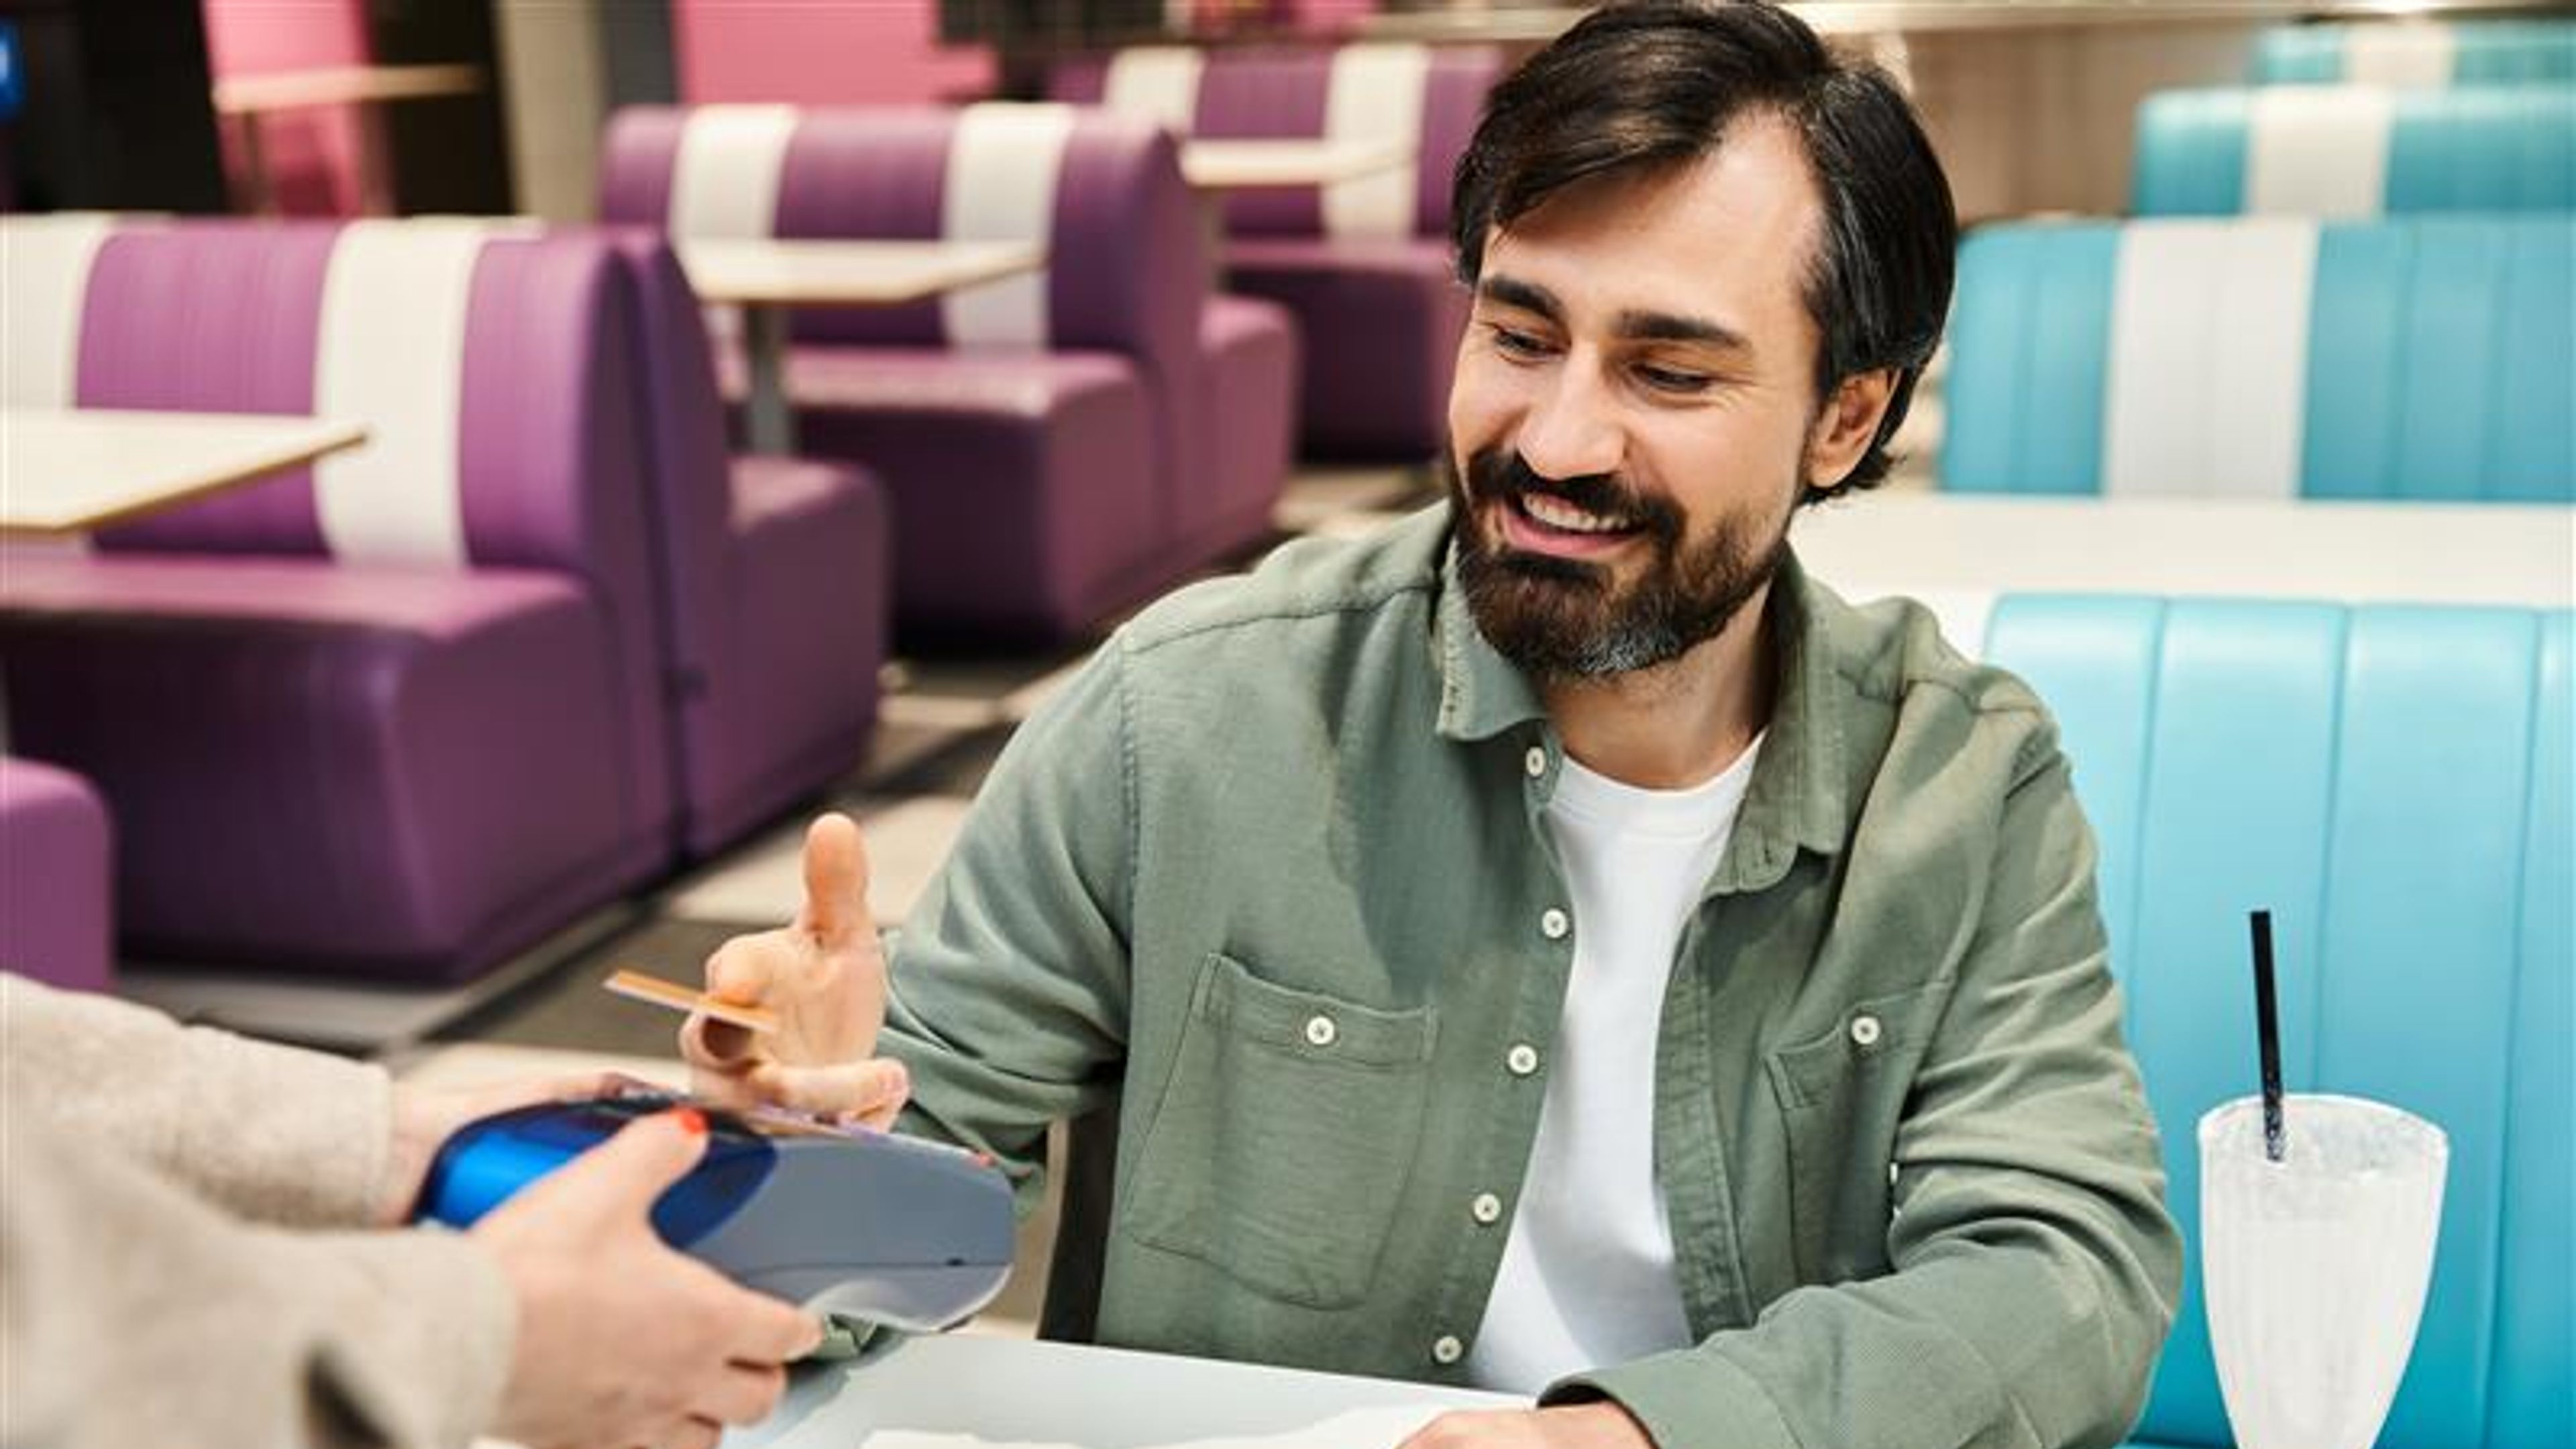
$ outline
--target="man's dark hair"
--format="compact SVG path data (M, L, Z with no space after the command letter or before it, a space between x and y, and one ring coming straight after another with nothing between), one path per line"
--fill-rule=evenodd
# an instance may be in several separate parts
M1844 478L1822 488L1809 480L1805 502L1875 485L1890 469L1886 443L1904 419L1916 381L1939 340L1952 289L1957 226L1948 184L1933 149L1901 91L1876 65L1832 52L1801 20L1765 0L1624 0L1593 12L1498 85L1455 175L1452 216L1460 277L1472 287L1480 276L1488 228L1509 225L1569 185L1595 177L1661 168L1712 153L1741 116L1765 111L1785 118L1801 138L1822 199L1822 235L1807 268L1803 300L1821 335L1816 382L1820 403L1848 377L1882 368L1899 369L1888 410L1866 453Z

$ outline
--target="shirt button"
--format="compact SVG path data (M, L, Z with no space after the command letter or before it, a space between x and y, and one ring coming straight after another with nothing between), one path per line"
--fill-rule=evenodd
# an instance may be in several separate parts
M1477 1195L1472 1201L1470 1211L1475 1222L1484 1225L1491 1225L1499 1221L1502 1214L1502 1203L1498 1196L1489 1192Z
M1852 1041L1857 1045L1864 1048L1874 1046L1880 1040L1882 1032L1881 1024L1876 1017L1868 1014L1859 1014L1852 1019L1849 1030Z
M1311 1017L1305 1025L1304 1034L1307 1041L1313 1046L1320 1048L1332 1046L1338 1035L1336 1023L1329 1016L1320 1014Z
M1570 931L1570 920L1562 909L1550 908L1541 915L1540 925L1543 933L1550 940L1561 940Z
M1548 763L1547 751L1541 746L1532 746L1526 751L1524 761L1525 771L1529 777L1536 779L1544 776Z
M1506 1065L1509 1072L1516 1077L1528 1077L1536 1071L1541 1059L1536 1048L1528 1043L1520 1043L1509 1047L1506 1057Z
M1433 1342L1430 1349L1433 1360L1443 1366L1454 1365L1464 1356L1464 1345L1455 1335L1443 1335Z

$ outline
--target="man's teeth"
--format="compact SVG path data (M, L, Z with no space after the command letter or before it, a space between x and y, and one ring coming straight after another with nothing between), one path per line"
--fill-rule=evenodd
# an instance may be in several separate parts
M1533 493L1522 496L1521 505L1530 516L1551 528L1575 533L1607 533L1624 531L1631 525L1628 519L1614 515L1599 515L1582 510L1551 496Z

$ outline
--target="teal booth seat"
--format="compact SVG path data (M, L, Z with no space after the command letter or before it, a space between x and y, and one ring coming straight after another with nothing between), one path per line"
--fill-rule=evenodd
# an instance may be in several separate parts
M2420 85L2497 85L2576 81L2576 20L2538 18L2481 20L2456 23L2414 21L2398 24L2372 21L2281 26L2265 31L2256 44L2252 78L2256 84L2393 83Z
M2326 224L2285 217L1995 225L1974 231L1962 248L1951 328L1940 486L1975 493L2227 496L2565 504L2576 499L2576 216L2437 216Z
M2458 211L2567 211L2576 208L2576 84L2562 83L2435 90L2386 90L2366 86L2245 88L2162 92L2145 99L2138 114L2132 196L2137 215L2307 214L2348 217Z
M2135 1443L2170 1447L2230 1444L2199 1291L2196 1122L2208 1108L2251 1091L2257 1077L2246 913L2268 907L2278 930L2285 1076L2290 1088L2374 1097L2430 1119L2450 1137L2442 1230L2420 1332L2380 1449L2567 1449L2576 1442L2576 1261L2569 1249L2576 1208L2576 823L2570 615L2567 611L2008 594L1991 614L1983 653L2034 684L2059 719L2075 782L2099 837L2104 907L2130 1034L2162 1131L2174 1210L2192 1244L2193 1273Z

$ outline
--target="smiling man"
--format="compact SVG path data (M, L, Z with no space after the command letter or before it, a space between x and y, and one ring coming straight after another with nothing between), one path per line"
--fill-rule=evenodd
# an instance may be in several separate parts
M1459 272L1475 297L1452 400L1449 503L1367 542L1291 546L1250 576L1191 589L1131 622L1012 743L887 970L867 918L856 828L828 816L807 839L808 904L791 927L729 943L708 965L715 990L785 1011L791 1030L761 1044L699 1020L684 1039L707 1089L888 1115L1036 1174L1050 1122L1076 1119L1078 1150L1049 1304L1049 1331L1130 1346L1538 1392L1540 1409L1441 1419L1417 1443L1744 1449L2115 1444L2135 1414L2179 1285L2179 1253L2095 905L2092 847L2046 712L2017 680L1962 660L1916 607L1853 608L1800 574L1787 538L1800 505L1871 484L1946 310L1956 229L1941 169L1899 92L1767 4L1655 0L1595 12L1498 89L1456 181Z

